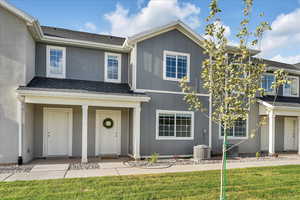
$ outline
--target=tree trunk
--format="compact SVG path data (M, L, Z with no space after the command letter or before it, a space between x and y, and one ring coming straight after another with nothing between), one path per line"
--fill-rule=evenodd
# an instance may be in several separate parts
M220 200L226 200L226 169L227 161L226 163L227 156L226 158L227 142L227 129L225 124L224 131L223 145L222 152L222 163L221 174L221 178L220 195Z

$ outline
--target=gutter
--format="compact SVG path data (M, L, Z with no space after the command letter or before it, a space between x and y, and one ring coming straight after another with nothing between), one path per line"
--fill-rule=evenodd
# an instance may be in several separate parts
M26 90L28 89L23 90L17 89L17 94L21 96L26 96L47 97L53 97L72 98L85 99L106 100L110 100L121 101L142 102L149 102L151 98L152 97L144 96L131 96L127 95L109 94L102 93L96 94L87 93L79 92L72 92L52 91L32 90Z

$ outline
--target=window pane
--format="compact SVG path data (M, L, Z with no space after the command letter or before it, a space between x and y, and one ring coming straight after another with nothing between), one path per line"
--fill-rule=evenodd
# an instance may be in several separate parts
M182 78L186 76L187 74L187 56L178 56L177 61L177 78Z
M233 128L229 128L231 129L227 129L227 136L233 136ZM224 129L222 125L221 128L221 136L224 136Z
M297 80L298 82L297 78L290 78L291 84L291 95L296 96L298 96L298 85Z
M175 115L173 114L159 114L159 136L174 136L175 124Z
M239 120L237 121L236 121L234 129L234 133L235 137L246 137L246 120Z
M273 92L273 88L271 87L273 83L275 80L275 79L274 75L270 74L266 74L262 76L261 85L263 89L264 87L266 93L267 92Z
M192 130L191 124L192 126L191 119L191 114L176 114L176 137L191 137L191 128Z
M298 86L299 82L298 84L298 79L293 77L288 77L288 79L290 82L289 84L285 84L283 87L283 95L286 96L297 96L299 95L299 91L297 90L299 90Z
M59 49L50 49L50 73L55 74L62 74L63 72L63 51Z
M114 56L110 55L107 58L107 78L109 79L118 80L118 56Z
M166 58L166 77L172 78L176 78L176 56L171 55L167 55Z

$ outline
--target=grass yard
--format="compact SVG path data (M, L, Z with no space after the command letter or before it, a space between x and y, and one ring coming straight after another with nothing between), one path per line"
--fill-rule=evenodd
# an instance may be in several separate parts
M0 182L0 200L15 199L24 199L33 200L37 199L50 200L63 199L67 200L76 199L89 199L93 200L98 199L105 199L109 200L120 199L133 199L138 200L149 199L189 199L202 200L218 199L219 191L219 171L199 171L201 172L178 173L155 175L125 176L115 177L84 178L78 179L65 179L41 181ZM282 166L278 167L274 167L254 168L229 170L229 181L228 194L229 200L262 200L260 199L293 200L300 199L300 166Z

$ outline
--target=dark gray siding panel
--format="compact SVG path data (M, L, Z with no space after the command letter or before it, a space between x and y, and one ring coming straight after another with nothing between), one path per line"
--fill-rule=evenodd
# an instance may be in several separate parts
M92 49L67 46L66 49L66 78L73 79L87 80L96 81L104 81L104 54L105 50L98 50ZM41 43L37 43L36 52L36 75L42 77L46 76L46 44ZM124 53L122 54L121 79L121 83L128 83L128 54Z
M161 155L185 155L192 154L194 144L195 145L204 144L208 145L209 121L207 117L208 113L195 112L194 117L194 140L156 140L156 110L166 110L185 111L189 111L188 106L183 100L183 95L173 94L167 94L148 93L152 100L148 103L143 103L141 111L141 142L140 146L141 150L141 156L146 156L150 155L155 152L159 153ZM204 105L208 108L209 97L200 97L205 102Z
M140 89L165 90L170 91L181 91L178 82L174 81L163 80L163 51L165 50L186 53L190 53L190 82L197 90L197 91L202 93L206 91L200 86L202 86L200 78L200 74L202 63L205 57L203 53L203 49L200 47L190 39L180 32L176 30L173 30L155 37L145 40L137 44L137 88Z

